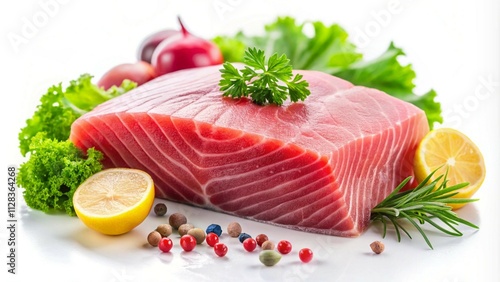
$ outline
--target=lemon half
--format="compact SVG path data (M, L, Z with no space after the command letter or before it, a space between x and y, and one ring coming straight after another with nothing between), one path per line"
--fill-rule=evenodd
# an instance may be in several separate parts
M141 170L125 168L113 168L104 170L93 175L81 184L74 193L73 200L74 208L77 215L84 224L90 228L104 234L111 235L125 234L143 222L148 215L152 207L155 195L153 180L149 174Z
M448 170L448 186L466 182L470 184L458 190L456 195L452 197L464 199L471 198L474 193L479 189L483 182L485 177L485 166L483 157L478 147L464 134L454 129L448 128L440 128L429 132L421 141L416 151L414 162L415 177L418 182L422 181L433 171L439 168L430 181L434 180ZM458 209L466 204L449 204L454 209Z

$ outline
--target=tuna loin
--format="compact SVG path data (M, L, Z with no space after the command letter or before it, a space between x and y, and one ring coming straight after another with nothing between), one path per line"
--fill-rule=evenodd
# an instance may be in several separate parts
M311 95L303 103L286 103L282 106L258 106L245 99L238 100L222 97L218 87L220 65L181 71L162 76L123 95L102 104L73 123L70 139L83 150L94 146L105 154L105 167L130 167L148 171L155 181L157 197L185 203L289 228L318 233L343 236L359 236L369 224L370 210L383 199L406 177L413 174L412 161L417 144L429 130L425 113L414 106L374 89L357 86L328 74L314 71L299 71L310 84Z

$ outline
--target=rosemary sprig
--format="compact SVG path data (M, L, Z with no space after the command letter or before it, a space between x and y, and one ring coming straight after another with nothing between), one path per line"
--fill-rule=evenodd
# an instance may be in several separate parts
M476 201L479 199L456 199L451 197L457 194L457 190L467 186L469 183L462 183L447 187L447 173L440 176L433 181L428 183L436 171L434 171L414 189L401 192L399 191L411 180L411 176L407 178L398 185L394 191L375 207L371 210L371 221L380 221L383 225L383 237L385 238L387 230L387 224L390 223L394 226L398 241L401 241L401 231L405 233L411 240L412 237L400 222L400 220L404 219L410 222L421 234L429 247L433 249L431 242L420 225L427 223L444 233L453 236L461 236L463 235L456 227L459 223L473 228L478 229L479 227L468 221L459 217L451 208L448 204L452 204L467 203ZM444 223L444 226L437 223L437 221Z

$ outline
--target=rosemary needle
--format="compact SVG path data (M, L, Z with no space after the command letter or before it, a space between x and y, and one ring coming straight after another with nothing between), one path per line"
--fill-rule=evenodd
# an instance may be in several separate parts
M470 184L462 183L447 187L447 173L443 174L433 181L429 183L429 181L436 171L435 170L423 181L415 189L400 192L403 187L411 180L411 176L407 178L400 183L392 193L388 195L385 199L371 210L371 221L380 221L383 226L383 237L385 238L387 231L387 224L393 224L398 241L401 241L401 232L403 232L411 239L411 235L400 222L400 220L406 220L412 224L419 232L423 237L429 247L434 249L427 235L420 225L427 223L444 233L453 236L461 236L463 235L456 227L459 223L473 228L478 229L479 227L468 221L459 217L451 208L448 204L454 203L455 204L477 201L479 199L457 199L451 197L459 193L456 191ZM438 224L439 221L444 224Z

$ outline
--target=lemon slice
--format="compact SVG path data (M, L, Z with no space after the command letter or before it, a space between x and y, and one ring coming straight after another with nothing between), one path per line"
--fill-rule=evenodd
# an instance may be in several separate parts
M479 189L483 182L485 177L485 166L483 157L478 147L464 134L456 130L449 128L440 128L430 132L423 138L416 151L414 162L415 175L418 182L422 181L433 171L441 167L433 176L432 180L445 173L448 168L448 186L466 182L470 184L456 191L459 193L452 198L470 199L474 193ZM454 210L460 208L466 204L449 204Z
M92 229L107 235L116 235L123 234L128 232L140 224L148 215L153 204L155 194L153 180L149 174L141 170L125 168L113 168L104 170L93 175L81 184L74 193L73 200L75 211L77 215L85 225Z

